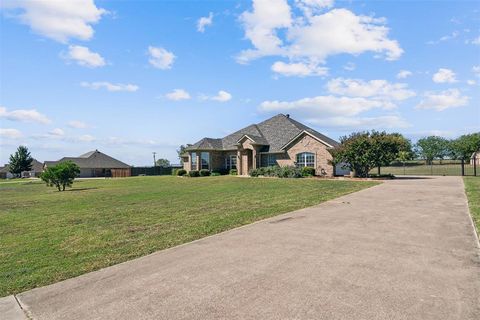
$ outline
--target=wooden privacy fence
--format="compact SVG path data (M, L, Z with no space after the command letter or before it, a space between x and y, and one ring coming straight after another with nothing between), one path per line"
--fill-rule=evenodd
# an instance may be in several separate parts
M130 177L131 175L131 168L123 168L119 169L111 169L111 177L113 178L126 177Z

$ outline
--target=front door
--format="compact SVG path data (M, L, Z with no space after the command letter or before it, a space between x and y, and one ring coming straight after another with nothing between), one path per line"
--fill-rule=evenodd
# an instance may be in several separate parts
M241 174L244 175L248 175L249 171L252 167L252 150L244 150L242 153L242 162L241 160L242 169Z

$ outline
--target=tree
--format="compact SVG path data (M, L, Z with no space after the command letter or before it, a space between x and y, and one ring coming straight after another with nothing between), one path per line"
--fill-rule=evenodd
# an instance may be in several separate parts
M164 167L169 167L170 165L170 161L166 159L158 159L156 162L157 166Z
M185 152L185 149L190 146L192 145L188 144L186 145L181 145L180 144L179 149L176 150L181 164L183 164L183 160L182 156Z
M411 144L409 140L403 137L400 133L396 133L388 134L385 132L378 132L374 130L371 132L370 137L371 137L374 151L373 155L375 163L378 169L378 175L380 175L380 170L381 166L387 166L394 160L398 158L400 151L407 152L411 152Z
M353 133L349 136L342 137L340 146L329 151L333 158L332 163L346 163L354 173L354 176L367 177L371 169L378 166L387 165L397 157L400 150L405 143L403 136L396 134L388 134L384 132L371 131L373 132L361 132Z
M49 167L41 174L40 178L49 186L54 186L60 191L65 191L66 186L71 187L75 178L80 174L80 168L74 163L70 161L65 161L67 162L62 162L53 167Z
M458 138L449 142L450 156L455 159L469 159L474 152L480 150L480 132L476 133L463 135Z
M23 171L30 171L32 168L32 163L33 159L30 154L27 147L23 146L19 146L14 154L10 155L9 164L9 171L16 176L20 176Z
M437 136L430 136L418 140L416 144L416 152L419 157L425 160L427 164L432 164L433 159L444 159L448 155L449 151L449 145L448 141L444 138Z

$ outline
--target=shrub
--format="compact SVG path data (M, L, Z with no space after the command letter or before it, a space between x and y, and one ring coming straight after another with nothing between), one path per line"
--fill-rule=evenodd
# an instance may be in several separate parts
M301 169L294 166L283 166L285 167L280 167L278 176L281 178L298 178L302 177L302 173Z
M229 174L232 175L237 175L238 174L237 169L230 169Z
M188 172L184 169L176 169L176 175L179 176L185 176L187 173Z
M255 169L251 169L248 174L252 177L265 176L269 177L290 178L299 178L303 176L302 169L292 166L281 167L279 166L271 166L267 167L263 167Z
M303 167L301 171L302 171L302 176L306 177L309 176L314 176L315 174L315 169L312 167Z
M188 175L191 177L199 177L200 175L199 171L195 170L191 170L193 171L189 171Z
M222 174L219 172L213 172L212 171L211 176L219 176Z
M80 174L80 168L74 163L70 161L65 161L67 162L62 162L52 167L48 167L40 176L43 181L49 186L54 186L60 191L65 191L66 186L71 187L75 178Z
M208 170L206 169L202 169L199 171L199 175L202 176L210 176L211 174L212 173Z
M177 176L177 173L179 169L172 169L171 174L173 176Z
M250 169L249 171L249 175L252 177L258 177L260 174L261 176L260 171L259 169Z
M229 170L225 168L222 168L215 171L221 175L225 175L229 174Z

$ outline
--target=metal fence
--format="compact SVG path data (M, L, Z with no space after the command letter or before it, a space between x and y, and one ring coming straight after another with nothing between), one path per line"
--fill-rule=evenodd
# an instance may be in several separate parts
M382 174L405 175L428 175L451 176L480 176L480 159L476 158L465 160L435 160L429 164L422 160L417 160L401 162L399 161L392 162L389 166L381 167L379 172ZM377 173L377 168L370 173Z
M149 167L132 167L131 170L131 176L150 176L167 175L171 175L173 169L182 168L182 166L178 165L172 165L174 166L165 167L161 166Z

